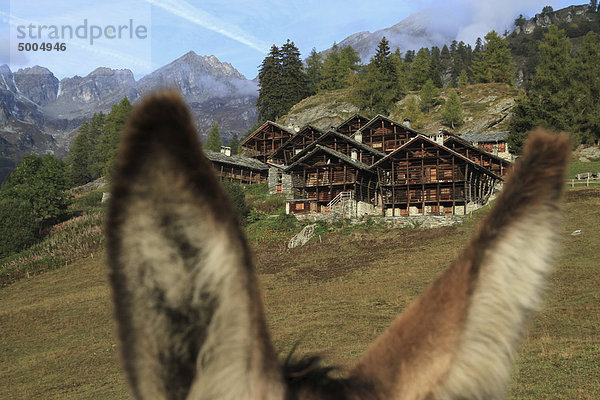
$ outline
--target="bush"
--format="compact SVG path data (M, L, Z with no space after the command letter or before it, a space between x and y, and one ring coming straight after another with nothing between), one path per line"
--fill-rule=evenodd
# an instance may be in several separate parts
M88 193L87 193L75 198L73 204L73 209L86 209L94 207L98 207L101 205L101 201L103 196L103 191L93 191Z
M241 221L248 213L248 208L246 202L244 188L241 184L233 182L221 182L232 204L234 209L238 215Z
M0 199L0 258L2 258L18 252L32 245L36 240L35 232L36 228L35 218L30 205L22 200L6 198L8 199Z

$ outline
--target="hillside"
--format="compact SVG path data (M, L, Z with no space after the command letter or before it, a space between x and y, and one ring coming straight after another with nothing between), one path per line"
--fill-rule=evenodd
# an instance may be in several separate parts
M283 358L299 343L298 354L321 353L330 362L348 366L411 300L447 265L449 256L454 258L467 237L471 235L485 208L462 226L427 230L388 229L374 225L361 228L346 228L330 234L302 248L287 250L281 241L252 242L269 324L276 347ZM0 290L0 352L3 356L0 377L0 399L102 399L129 398L120 369L112 316L112 308L103 251L96 248L86 257L57 270L17 282ZM514 372L515 381L510 390L510 399L600 399L600 340L596 332L600 322L600 270L600 254L595 250L600 232L600 214L587 211L600 205L600 189L568 190L561 239L561 251L544 310L535 317ZM570 235L574 230L582 230L580 235Z
M457 90L460 96L465 118L464 124L456 129L455 133L461 134L491 131L506 131L511 115L511 109L519 92L516 88L503 84L492 83L471 85ZM293 106L289 113L277 121L282 125L298 129L307 124L311 124L322 129L328 129L339 124L360 110L348 100L352 89L342 89L335 91L323 92L305 99ZM419 121L412 121L412 127L424 133L434 133L441 129L450 129L442 124L442 105L438 104L429 113L425 112ZM404 108L407 96L403 100L399 101L390 116L394 120L402 122L406 115ZM446 99L452 89L443 89L440 98L440 104ZM419 94L414 92L409 94Z

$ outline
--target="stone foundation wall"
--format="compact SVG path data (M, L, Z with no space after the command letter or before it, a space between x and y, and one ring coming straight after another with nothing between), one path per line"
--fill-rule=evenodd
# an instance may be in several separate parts
M449 216L420 216L398 217L373 217L353 218L349 219L351 224L361 224L365 223L369 220L377 224L383 223L394 227L403 228L433 228L456 225L464 222L466 216L451 215ZM339 214L331 213L312 213L308 214L298 214L294 216L301 221L308 221L312 222L323 221L330 223L343 219Z

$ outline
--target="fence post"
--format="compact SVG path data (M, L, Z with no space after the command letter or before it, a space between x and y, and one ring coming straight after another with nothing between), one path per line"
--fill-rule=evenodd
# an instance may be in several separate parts
M586 187L589 187L589 183L590 179L589 174L588 172L588 176L586 180Z
M573 180L572 178L571 183L572 188L574 188L575 184L574 186L574 178Z

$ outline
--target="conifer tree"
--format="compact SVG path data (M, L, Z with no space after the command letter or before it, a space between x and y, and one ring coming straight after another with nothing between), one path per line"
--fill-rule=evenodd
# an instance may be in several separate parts
M378 46L378 50L364 70L358 82L354 91L354 97L357 104L360 108L382 114L387 114L394 103L398 100L401 93L397 63L391 55L387 40L383 37Z
M438 98L440 94L439 90L437 89L432 80L433 79L428 79L422 87L419 93L420 101L420 107L422 111L429 112L431 108L437 104Z
M345 83L345 87L349 86L349 76L355 75L359 68L359 64L361 60L360 57L356 51L352 46L346 46L341 49L340 53L339 64L340 76L343 76Z
M395 66L398 82L398 86L399 96L405 93L407 89L407 76L406 65L403 60L402 54L397 47L395 51L390 57L392 61Z
M455 90L452 90L448 97L445 104L443 108L442 115L443 123L450 126L453 129L458 126L462 125L464 119L462 110L462 106L458 95Z
M558 131L571 131L573 120L574 88L573 82L574 74L573 61L570 55L572 46L564 31L558 29L555 25L551 25L539 47L539 62L532 80L530 90L527 95L518 98L513 109L513 117L509 125L509 143L514 151L519 152L528 132L539 125Z
M449 77L451 69L451 57L450 52L448 47L445 43L440 53L440 71L442 78L444 88L449 82L447 78Z
M295 104L304 98L308 95L308 83L299 51L295 44L288 39L286 43L282 45L280 52L281 54L281 81L282 87L281 89L283 97L283 107L286 112Z
M125 97L117 104L112 107L110 112L106 116L103 131L98 143L99 154L98 161L103 175L110 179L112 174L118 153L118 145L120 141L120 135L133 108L129 100Z
M222 141L219 129L217 123L213 122L207 138L206 145L206 149L212 151L219 152L221 149Z
M263 61L260 67L258 76L260 89L257 101L258 115L258 119L259 123L268 120L275 120L278 116L283 115L284 111L282 104L282 85L281 70L282 66L281 61L281 54L278 47L273 45L269 53Z
M408 65L411 64L415 57L416 52L414 51L416 50L407 50L405 54L404 61L404 63Z
M313 95L318 92L322 77L323 62L323 58L321 54L316 52L316 48L313 48L310 55L306 60L306 73L307 77L308 91L309 95Z
M430 54L429 49L425 48L421 48L417 53L410 67L409 79L409 83L412 90L420 90L420 89L430 76Z
M239 147L241 142L237 134L234 134L230 140L229 142L229 146L231 149L231 154L233 155L237 155L239 152Z
M573 85L572 90L574 94L573 111L573 126L574 130L578 135L577 142L592 142L600 139L600 46L598 35L591 30L584 38L582 47L578 49L573 65Z
M478 53L471 68L476 82L481 83L496 82L512 84L513 80L513 67L512 56L507 41L492 30L485 37L486 42L482 52Z
M408 95L404 101L404 108L402 114L403 118L410 120L412 128L418 129L422 128L423 114L421 110L419 99L416 95Z
M340 57L340 50L336 43L334 44L326 56L323 62L322 73L322 78L320 84L320 90L333 90L342 88L344 84L343 81L344 77L339 73Z
M468 75L466 71L467 70L462 70L460 75L459 76L458 80L457 85L459 88L463 88L467 86L469 83Z
M442 74L441 65L441 52L438 47L434 46L431 50L430 64L429 69L429 77L432 81L436 88L443 88Z

